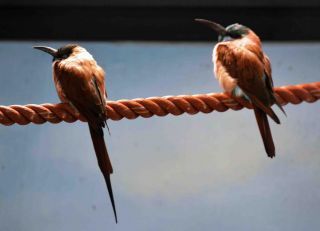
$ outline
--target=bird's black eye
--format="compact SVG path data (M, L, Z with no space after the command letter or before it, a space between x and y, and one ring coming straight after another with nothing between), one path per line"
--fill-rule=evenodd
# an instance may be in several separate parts
M63 51L59 50L61 51L58 50L57 54L53 59L53 61L62 60L66 59L70 56L71 52L67 51Z
M222 42L231 41L235 39L229 35L219 35L218 40L218 42Z
M63 54L61 58L64 59L68 58L69 54Z
M239 33L235 32L229 32L228 35L232 38L236 38L234 39L238 38L241 38L243 36Z
M60 54L58 54L57 58L61 60L64 59L66 59L70 56L71 52L69 51L62 51L64 52L60 52Z

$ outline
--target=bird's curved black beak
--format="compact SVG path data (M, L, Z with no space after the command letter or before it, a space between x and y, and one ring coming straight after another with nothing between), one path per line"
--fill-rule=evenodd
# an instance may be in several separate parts
M227 34L227 30L221 25L215 22L204 19L195 19L196 22L203 24L207 26L215 31L220 35L225 35Z
M53 48L45 46L33 46L34 49L37 49L47 53L54 57L56 57L57 53L57 50Z

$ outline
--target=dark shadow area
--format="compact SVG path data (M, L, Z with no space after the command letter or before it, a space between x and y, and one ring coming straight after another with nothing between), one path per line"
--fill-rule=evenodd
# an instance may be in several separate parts
M320 24L320 7L206 7L118 7L96 6L90 7L76 6L30 6L26 7L12 6L1 6L0 11L0 40L137 40L200 41L216 39L215 33L194 22L193 19L197 17L215 20L224 25L238 22L251 28L265 40L320 40L320 32L318 28Z

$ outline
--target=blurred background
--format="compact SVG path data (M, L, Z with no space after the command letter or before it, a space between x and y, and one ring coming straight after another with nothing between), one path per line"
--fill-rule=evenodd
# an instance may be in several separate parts
M319 120L320 102L311 104L289 105L285 107L287 118L275 107L282 123L278 125L270 122L277 152L276 158L270 159L266 156L253 113L249 110L231 111L220 113L144 118L134 120L108 121L112 136L105 135L114 168L112 180L118 214L119 223L115 224L105 184L97 164L87 126L82 122L53 124L0 127L0 231L77 230L247 230L316 230L320 225L319 215L320 207L320 125ZM0 95L1 105L58 102L52 79L51 58L47 55L31 48L35 45L48 45L56 48L71 42L85 46L107 73L106 86L110 100L155 96L217 92L221 91L212 73L211 53L217 38L215 33L192 21L197 17L211 19L226 25L236 22L249 26L261 36L265 51L271 59L275 85L279 86L319 81L320 64L320 31L318 27L320 20L320 3L314 0L296 1L217 1L196 0L177 1L111 0L107 2L100 0L66 2L61 0L48 2L25 0L1 0L0 5Z

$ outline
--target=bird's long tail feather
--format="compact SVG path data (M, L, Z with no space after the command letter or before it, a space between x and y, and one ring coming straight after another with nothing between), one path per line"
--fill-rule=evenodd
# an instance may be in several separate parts
M117 222L117 216L114 199L111 182L110 176L113 172L113 169L110 161L105 142L104 140L102 127L97 127L90 124L89 123L89 127L90 133L95 151L100 169L105 179L109 195L113 210L115 218L116 224Z
M271 132L268 120L267 115L264 111L259 108L255 106L254 107L254 111L257 122L262 139L264 144L265 150L267 154L270 158L273 158L275 155L275 148Z

